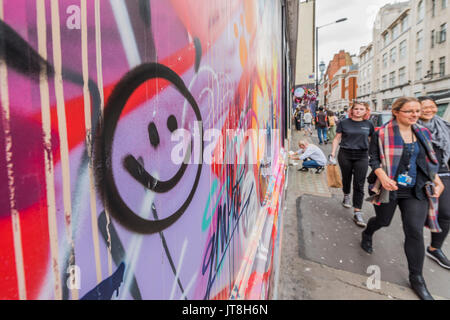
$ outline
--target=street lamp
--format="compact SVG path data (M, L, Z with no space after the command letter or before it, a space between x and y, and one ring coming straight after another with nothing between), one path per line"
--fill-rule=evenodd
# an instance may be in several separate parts
M316 27L315 34L316 41L315 44L315 51L316 55L315 64L316 68L315 69L316 79L315 83L316 89L316 93L318 97L318 30L321 28L337 23L343 22L347 20L347 18L342 18L333 22L320 26Z
M321 61L319 65L319 70L321 74L321 79L323 76L323 74L325 70L325 66L326 68L324 61Z

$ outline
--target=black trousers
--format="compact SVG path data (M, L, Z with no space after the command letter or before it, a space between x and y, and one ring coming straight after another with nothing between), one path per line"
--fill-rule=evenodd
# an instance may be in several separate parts
M438 222L443 232L437 233L431 233L431 240L432 238L431 247L441 249L444 242L449 232L450 226L450 176L445 176L440 178L444 184L445 188L439 199L439 203Z
M374 205L376 216L369 219L367 226L363 233L371 236L380 228L389 226L392 220L396 207L400 208L404 234L405 234L404 248L408 263L408 267L410 274L417 275L422 275L425 253L425 248L423 234L424 225L427 218L428 206L428 201L422 201L413 197L403 198L393 200L389 203L378 205Z
M338 156L338 162L340 167L343 185L343 190L344 194L350 194L351 190L352 180L353 177L353 207L357 209L361 209L363 204L364 196L364 186L369 164L368 153L366 150L351 150L340 148Z

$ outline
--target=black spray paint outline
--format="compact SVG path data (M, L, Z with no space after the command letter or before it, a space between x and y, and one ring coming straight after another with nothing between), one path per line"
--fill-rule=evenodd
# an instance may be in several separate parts
M112 148L115 131L121 114L128 100L137 88L150 79L161 78L170 82L185 98L190 104L196 116L197 122L202 123L202 117L198 106L194 98L179 75L168 67L158 63L145 63L128 72L115 87L109 98L105 108L103 123L99 123L94 148L95 177L97 187L104 206L108 209L109 213L123 226L129 230L142 234L153 234L164 230L172 225L183 215L193 198L199 183L202 169L202 163L198 164L198 168L193 186L187 198L180 208L166 218L159 220L148 220L141 217L132 211L123 200L118 191L112 170ZM142 185L153 191L167 192L172 188L159 190L151 185ZM142 168L136 159L136 170ZM147 178L158 180L147 173ZM202 138L201 151L204 147L204 142ZM201 123L201 133L204 127Z

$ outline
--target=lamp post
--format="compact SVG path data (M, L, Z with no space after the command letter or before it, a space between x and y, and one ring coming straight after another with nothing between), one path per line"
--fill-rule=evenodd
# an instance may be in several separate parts
M315 69L316 79L315 84L317 97L318 95L318 30L321 28L337 23L343 22L347 20L347 18L342 18L340 19L335 21L321 26L316 27L315 32L315 51L316 55L315 64L316 68Z
M322 80L323 79L323 75L325 70L325 66L326 68L324 61L321 61L319 65L319 70L321 74L320 76ZM320 101L320 99L318 103L322 103L320 104L325 105L325 101ZM317 99L319 96L319 92L316 87L317 93Z

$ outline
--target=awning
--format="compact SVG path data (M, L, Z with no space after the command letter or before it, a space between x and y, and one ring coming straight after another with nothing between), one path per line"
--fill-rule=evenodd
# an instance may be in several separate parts
M434 100L438 100L446 98L450 98L450 90L445 90L445 91L430 93L427 94L427 96L428 96L434 99Z

